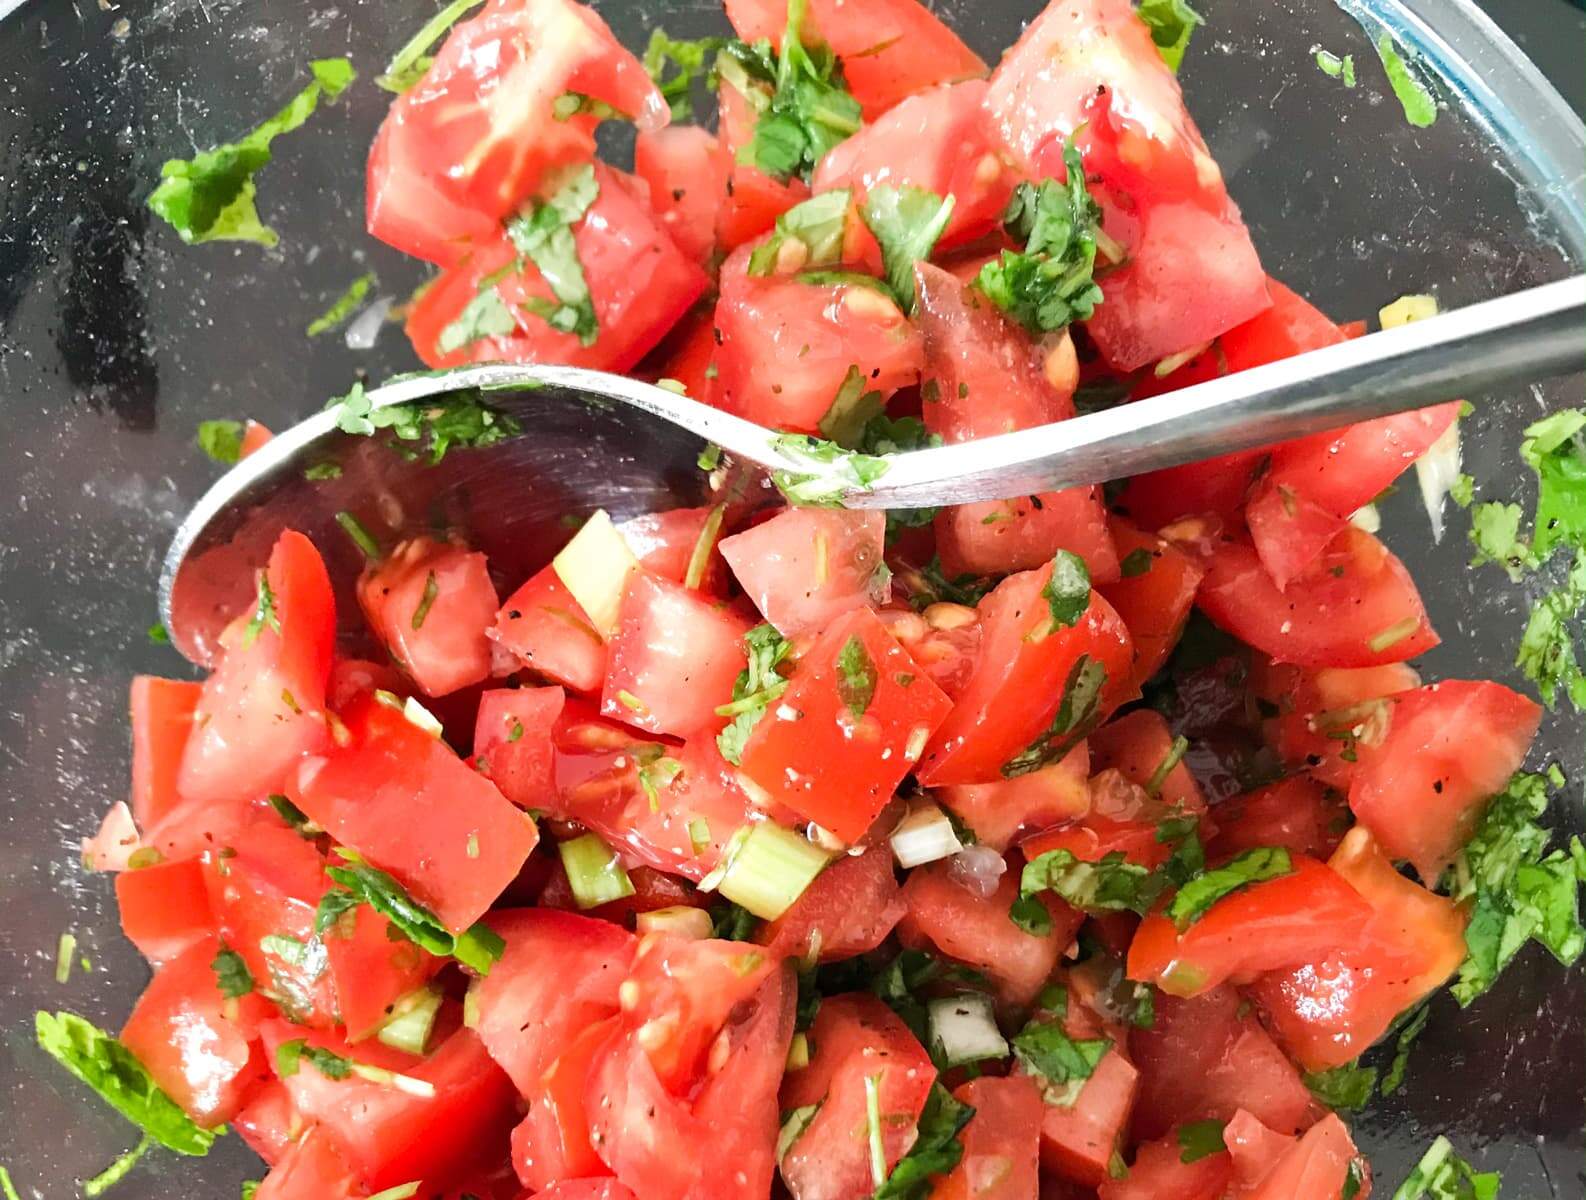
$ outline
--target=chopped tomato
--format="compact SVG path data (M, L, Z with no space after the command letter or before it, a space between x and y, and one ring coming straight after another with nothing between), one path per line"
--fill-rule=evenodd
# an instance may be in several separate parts
M723 251L731 251L771 229L777 217L810 195L808 187L796 177L783 184L751 163L740 160L753 140L758 113L747 98L729 81L721 79L718 91L719 114L717 175L725 177L725 195L716 212L716 239ZM779 44L780 31L772 36L774 44Z
M323 938L339 1008L339 1015L349 1040L356 1042L375 1033L392 1015L396 1002L422 986L445 966L445 961L409 941L391 922L368 906L360 906Z
M1082 741L1059 761L1026 774L982 784L949 785L935 789L935 797L969 827L978 842L1002 852L1022 835L1082 818L1090 811L1089 755L1086 743Z
M1039 1131L1044 1108L1037 1086L1023 1076L977 1078L954 1089L954 1098L975 1110L960 1136L963 1151L956 1168L933 1185L932 1200L1025 1200L1038 1194Z
M731 700L735 680L747 662L743 637L752 623L731 609L677 583L638 569L630 573L621 603L617 627L610 640L607 672L602 691L601 714L647 731L678 736L717 729L725 722L715 709Z
M1364 827L1351 830L1328 863L1367 900L1374 913L1356 941L1340 944L1319 959L1260 978L1248 992L1267 1014L1269 1028L1292 1057L1308 1071L1326 1070L1353 1060L1381 1036L1398 1016L1443 984L1464 959L1466 915L1447 898L1431 892L1398 873Z
M1350 806L1392 859L1409 859L1426 884L1434 886L1442 870L1474 832L1488 799L1500 791L1522 763L1539 726L1542 711L1536 703L1494 682L1449 680L1390 697L1385 733L1357 745L1358 761L1349 794Z
M230 1120L245 1102L251 1089L264 1077L265 1069L251 1041L269 1006L256 992L231 1001L220 991L212 964L222 945L213 937L194 943L178 957L157 969L121 1032L121 1041L147 1070L157 1086L180 1105L196 1123L208 1127Z
M118 873L114 882L122 932L156 968L174 959L192 945L216 932L201 865L195 860L162 863Z
M1332 854L1350 820L1342 795L1305 774L1285 778L1223 802L1217 808L1218 835L1206 846L1208 858L1214 862L1224 861L1243 851L1268 846L1280 846L1293 853L1318 858Z
M1336 1114L1328 1114L1309 1129L1287 1149L1253 1187L1238 1193L1241 1200L1331 1200L1346 1194L1346 1186L1353 1173L1357 1188L1353 1195L1358 1200L1368 1200L1371 1192L1370 1168L1358 1153L1346 1126Z
M849 376L856 375L864 392L878 392L883 399L916 381L921 365L920 335L887 293L862 281L807 282L794 277L749 275L749 249L740 249L723 264L715 322L719 343L713 404L769 427L817 434Z
M438 697L489 677L493 659L487 633L495 619L498 603L485 555L425 536L403 542L383 558L370 563L358 581L358 600L371 627L393 657L424 694Z
M1185 1151L1175 1130L1165 1137L1142 1144L1135 1152L1134 1160L1120 1178L1104 1181L1098 1189L1099 1200L1222 1200L1233 1173L1230 1155L1225 1151L1212 1153L1185 1163Z
M291 801L339 842L390 874L449 929L458 933L477 920L515 877L539 837L533 821L503 798L492 783L459 759L444 742L372 696L357 703L345 717L350 743L304 761L287 791Z
M367 1195L338 1149L330 1132L314 1127L290 1144L254 1193L254 1200L359 1200Z
M648 185L649 201L663 228L684 254L703 264L714 250L717 215L725 197L726 177L716 137L699 126L685 125L638 132L634 154L634 173Z
M711 897L685 880L644 865L636 865L626 868L633 890L632 895L587 909L580 909L559 858L550 863L548 876L536 902L541 907L583 912L587 916L611 922L630 929L634 927L636 914L677 907L709 908Z
M1360 744L1379 742L1393 711L1392 695L1420 687L1419 675L1405 664L1389 664L1381 667L1353 669L1324 669L1314 672L1294 671L1303 677L1291 693L1283 694L1278 704L1280 715L1263 722L1263 734L1285 763L1301 767L1327 786L1347 790L1358 768Z
M1323 863L1301 856L1291 856L1291 873L1246 886L1213 903L1198 920L1180 933L1166 914L1154 913L1144 919L1129 950L1129 978L1154 984L1173 995L1194 996L1228 979L1245 983L1264 972L1314 961L1360 935L1371 916L1371 907L1350 884Z
M642 566L652 574L679 584L686 582L691 561L711 519L714 509L706 507L667 510L636 516L620 523L618 529ZM712 552L708 556L698 589L707 594L720 593L724 574L720 557Z
M935 603L927 606L923 613L894 608L880 610L877 615L926 673L950 698L957 699L971 675L978 652L981 638L978 612L973 608L953 603Z
M1420 687L1421 679L1414 669L1401 662L1366 668L1329 668L1307 669L1285 664L1271 663L1257 656L1251 667L1250 688L1257 696L1283 713L1315 713L1345 709L1357 704Z
M1129 861L1152 870L1166 861L1173 852L1173 843L1157 836L1163 822L1180 815L1180 811L1149 795L1144 788L1113 767L1097 772L1088 782L1089 807L1080 819L1025 839L1020 848L1029 859L1061 848L1083 861L1096 862L1113 853L1120 853Z
M1044 591L1052 580L1050 566L1009 576L980 602L981 646L972 674L921 762L919 778L927 786L987 782L1016 776L1060 758L1117 705L1133 665L1132 645L1122 621L1107 602L1093 592L1087 608L1070 626L1056 623Z
M1164 718L1152 708L1138 708L1105 724L1089 736L1089 747L1092 773L1112 768L1168 807L1195 813L1205 812L1206 803L1196 780L1182 757L1163 773L1174 752L1174 738Z
M1205 570L1180 547L1114 516L1108 526L1120 566L1120 577L1114 581L1097 585L1097 589L1120 616L1129 630L1135 657L1130 689L1133 695L1165 664L1182 633Z
M289 1093L279 1079L269 1078L257 1084L251 1091L247 1102L234 1117L231 1124L245 1143L267 1163L275 1166L302 1137L302 1120L293 1107Z
M1042 936L1029 933L1010 919L1009 911L1019 896L1018 870L1009 869L998 880L989 895L979 890L978 881L962 878L948 859L914 868L903 886L902 897L908 909L898 928L899 938L907 945L918 947L933 946L938 952L983 972L995 987L999 998L1016 1007L1026 1005L1040 992L1083 921L1083 915L1048 893L1041 898L1051 916L1051 930Z
M599 690L606 671L607 648L599 633L593 628L586 614L549 564L524 583L500 608L491 636L532 670L576 692L593 693Z
M875 845L857 855L843 855L824 869L780 918L763 925L755 939L767 947L771 958L815 959L824 963L864 954L881 944L906 911L887 846Z
M762 615L786 637L821 631L850 609L886 602L890 591L882 558L886 519L882 512L793 507L722 541L720 549L732 572Z
M1110 1177L1136 1098L1138 1073L1116 1043L1102 1057L1070 1106L1046 1104L1042 1118L1040 1148L1041 1162L1048 1171L1085 1186L1096 1187ZM1092 1037L1099 1030L1070 1031L1070 1035Z
M555 785L553 731L567 699L560 687L489 690L480 696L473 742L475 768L492 780L507 799L525 809L542 809L552 805Z
M952 703L923 673L870 610L861 607L835 620L801 659L788 689L763 715L746 742L741 755L743 773L775 801L850 843L857 842L892 798L899 783L913 769L930 738L947 715Z
M334 599L325 565L309 539L289 529L277 541L260 585L260 599L253 613L237 619L221 636L221 659L205 683L194 712L192 734L186 739L176 789L185 800L201 802L248 800L277 789L298 759L329 744L323 706L335 635Z
M709 295L683 316L640 368L640 376L648 380L672 379L682 384L688 396L708 403L713 393L715 376L714 359L717 346L714 330L715 297Z
M905 97L936 84L984 76L985 64L935 15L916 0L814 0L809 4L803 38L807 42L825 41L842 61L844 78L868 121L876 118ZM766 38L778 45L786 23L786 0L727 0L726 12L736 31L746 42Z
M193 726L194 716L203 688L196 682L168 680L140 674L132 679L130 698L132 737L132 780L130 800L131 813L139 827L147 830L179 803L178 780L184 751Z
M512 1133L512 1161L519 1180L538 1193L559 1179L609 1175L609 1171L589 1141L589 1115L585 1106L586 1082L593 1065L620 1031L621 1017L614 1015L586 1025L572 1034L570 1042L558 1047L551 1063L528 1095L526 1116Z
M1196 603L1218 626L1276 660L1311 667L1365 667L1403 661L1430 650L1441 641L1430 626L1419 593L1402 563L1374 536L1351 526L1341 531L1313 567L1282 591L1271 581L1252 547L1237 541L1220 541L1212 553Z
M549 1188L534 1192L535 1200L639 1200L633 1192L614 1179L580 1179L552 1184Z

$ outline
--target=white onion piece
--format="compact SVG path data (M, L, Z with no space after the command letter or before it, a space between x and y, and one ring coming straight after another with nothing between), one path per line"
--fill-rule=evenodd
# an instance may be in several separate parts
M1357 528L1373 535L1381 529L1381 519L1379 511L1374 503L1368 503L1349 516L1349 522Z
M1001 855L989 846L977 844L965 848L951 859L950 869L955 878L983 898L990 898L996 891L1000 878L1007 871L1007 866Z
M1429 518L1435 541L1440 541L1444 531L1443 502L1451 487L1461 472L1462 462L1459 422L1457 418L1414 464L1422 500Z
M386 322L394 302L394 296L384 295L377 298L362 310L349 324L344 333L346 348L356 351L365 351L373 348Z

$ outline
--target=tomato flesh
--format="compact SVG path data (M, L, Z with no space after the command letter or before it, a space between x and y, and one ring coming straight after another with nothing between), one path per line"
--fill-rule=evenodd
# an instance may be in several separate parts
M606 645L584 611L550 566L546 566L515 591L499 609L491 636L530 669L576 692L597 693L605 676L608 653Z
M932 1200L1019 1200L1039 1194L1039 1137L1043 1106L1037 1087L1025 1077L1011 1076L1003 1078L985 1077L962 1084L953 1092L955 1099L976 1110L960 1136L963 1151L957 1167L935 1184Z
M700 126L684 125L639 132L635 146L635 174L648 185L649 201L661 225L683 253L698 262L705 263L714 249L717 214L725 197L726 180L716 138Z
M215 932L203 870L197 860L157 864L118 873L114 882L122 932L155 967L165 964L194 944Z
M886 846L874 846L858 855L844 855L826 867L782 916L762 926L755 939L767 947L770 957L804 960L813 954L820 962L838 961L871 951L885 939L907 910L894 874L891 853Z
M1166 662L1183 631L1205 570L1180 547L1114 516L1108 527L1120 566L1118 579L1096 585L1098 590L1123 620L1130 634L1135 659L1128 692L1137 695L1142 687Z
M553 802L555 784L553 731L567 701L564 691L558 687L490 690L480 696L473 741L475 766L496 784L503 796L525 809L548 808Z
M484 554L422 536L400 544L385 557L370 564L358 582L358 599L367 619L388 650L425 695L441 696L489 677L492 666L491 645L486 635L495 618L498 603Z
M140 829L148 829L180 802L178 783L184 749L189 738L203 686L197 683L140 675L132 680L130 699L132 734L132 780L130 800L131 812Z
M978 842L1003 852L1023 834L1030 834L1082 818L1090 811L1089 752L1083 741L1057 762L1020 776L987 783L944 786L935 790L935 796L973 831Z
M721 554L760 613L786 638L820 631L846 612L868 604L885 603L889 593L882 565L886 519L881 512L807 508L790 508L719 543Z

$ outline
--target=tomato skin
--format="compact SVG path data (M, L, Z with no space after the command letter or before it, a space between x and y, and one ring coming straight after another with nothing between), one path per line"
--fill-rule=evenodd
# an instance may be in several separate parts
M980 602L981 647L973 672L948 716L929 745L917 775L925 786L989 782L1003 778L1006 765L1048 731L1063 701L1066 681L1083 658L1100 664L1107 676L1092 720L1099 721L1116 706L1133 666L1132 644L1122 621L1107 602L1093 592L1087 609L1072 626L1051 631L1050 609L1041 593L1051 579L1051 565L1007 577Z
M114 882L122 932L155 968L180 956L190 946L216 932L202 870L198 861L168 862L118 873Z
M994 893L984 897L956 875L951 860L941 860L913 869L904 884L902 897L909 909L897 928L900 940L914 948L932 946L941 953L983 972L991 981L999 998L1014 1008L1026 1005L1040 992L1083 922L1083 915L1048 893L1041 898L1052 917L1052 929L1041 937L1026 932L1008 916L1019 895L1018 872L1011 868L998 879Z
M229 1003L219 990L211 964L220 950L220 941L212 937L195 943L167 964L158 968L120 1033L121 1040L149 1072L150 1076L195 1122L208 1128L231 1119L265 1073L252 1044L255 1029L269 1006L254 992L237 999L234 1019L225 1015Z
M1173 995L1194 996L1228 979L1244 983L1264 972L1313 961L1361 934L1372 914L1371 906L1341 877L1320 861L1291 855L1292 873L1254 884L1214 903L1198 921L1181 934L1161 912L1150 914L1142 922L1128 953L1128 977L1154 984Z
M383 558L368 565L358 583L358 599L370 626L425 696L442 696L489 677L493 661L486 632L494 621L498 603L484 554L425 536L402 542Z
M784 1110L820 1103L820 1108L781 1160L782 1177L795 1200L842 1200L867 1195L874 1188L868 1142L853 1131L866 1128L866 1078L877 1075L884 1161L890 1171L916 1141L918 1120L937 1075L934 1066L902 1020L874 995L858 993L824 998L808 1036L812 1049L809 1066L787 1074L780 1097Z
M1350 807L1391 857L1410 860L1425 883L1432 884L1473 833L1488 799L1500 791L1523 761L1539 726L1542 711L1536 703L1494 682L1447 680L1389 698L1391 708L1386 735L1368 744L1364 739L1357 748L1358 761L1349 794Z
M1090 811L1089 756L1087 745L1083 741L1057 762L1015 778L986 783L938 787L934 796L974 831L977 841L1002 853L1022 835L1083 818Z
M833 962L865 953L880 945L907 910L894 874L890 850L880 843L859 854L843 855L824 869L783 916L761 926L754 940L767 947L770 957L804 959L814 950L818 962Z
M1367 667L1408 660L1433 648L1441 641L1429 624L1421 598L1403 564L1374 536L1351 526L1342 530L1310 570L1281 591L1270 579L1251 546L1230 540L1218 543L1212 553L1196 603L1218 626L1278 661L1312 667ZM1374 650L1371 640L1385 637L1392 639Z
M716 138L700 126L684 125L639 132L634 147L635 174L648 185L650 203L661 225L683 253L703 265L714 250L716 217L725 197L726 177Z
M757 723L742 752L741 771L777 803L822 826L850 845L862 838L948 713L952 703L924 674L868 608L849 612L831 624L799 662L790 686ZM844 699L844 655L856 648L873 685L869 697Z
M514 805L527 809L546 808L554 795L554 754L553 731L567 700L561 687L494 689L481 694L473 739L474 763Z
M608 643L609 655L601 702L602 715L653 733L681 736L718 729L727 719L716 715L716 707L731 700L734 682L747 663L743 636L751 627L750 621L693 590L638 569L630 574L621 604L616 631Z
M1356 1195L1357 1200L1369 1200L1371 1185L1369 1164L1359 1155L1346 1126L1336 1114L1329 1113L1293 1142L1254 1186L1236 1192L1240 1200L1331 1200L1342 1195L1353 1162L1365 1176Z
M373 139L366 169L365 225L370 235L402 252L447 267L465 258L469 244L487 242L497 234L498 221L486 213L458 202L427 174L430 165L421 146L399 129L397 119L388 115Z
M598 691L606 672L607 648L599 633L593 628L587 615L549 564L523 584L500 608L491 637L515 655L527 667L575 692L590 693Z
M1247 993L1267 1012L1269 1028L1286 1051L1307 1071L1326 1070L1353 1060L1385 1033L1396 1017L1442 985L1464 959L1466 915L1447 898L1435 894L1399 874L1364 827L1351 830L1328 863L1369 902L1375 912L1356 942L1341 944L1322 959L1258 978Z
M750 276L747 271L751 250L741 247L722 266L715 326L720 336L713 404L768 427L815 434L852 368L862 373L865 391L878 391L883 398L916 381L921 363L921 336L893 301L876 289L858 282L812 283L785 276Z
M964 1151L957 1166L933 1186L932 1200L1025 1200L1038 1194L1039 1129L1044 1107L1036 1086L1025 1076L982 1077L956 1087L953 1096L976 1111L960 1136Z
M130 698L132 737L132 777L130 807L138 827L147 830L180 801L177 788L183 752L192 729L195 711L203 689L199 683L139 675L132 679Z
M732 83L722 80L718 90L719 116L717 174L725 178L725 196L716 212L716 240L723 251L731 251L770 230L778 216L809 196L809 188L796 177L783 184L751 164L739 161L739 155L752 140L758 116L747 98ZM779 43L781 28L771 36L774 45Z
M1128 694L1138 694L1143 684L1165 664L1182 633L1204 572L1200 564L1178 546L1114 516L1107 524L1120 566L1120 578L1097 585L1097 589L1120 616L1130 632L1135 658ZM1147 565L1144 571L1124 576L1122 565L1134 555L1144 555Z
M1304 773L1288 777L1223 802L1217 808L1218 832L1206 847L1208 860L1218 864L1244 851L1265 846L1280 846L1295 854L1321 858L1331 854L1339 842L1349 818L1341 796Z
M336 1147L330 1133L316 1127L310 1129L300 1138L287 1146L255 1193L255 1200L357 1200L366 1193Z
M515 877L539 838L533 821L504 798L492 783L459 759L444 742L411 724L401 713L372 697L360 701L345 717L351 743L303 762L288 789L289 799L341 844L359 852L372 864L390 873L419 903L429 908L448 929L459 933L480 917Z
M1263 723L1263 735L1285 763L1304 768L1310 775L1330 787L1347 790L1357 770L1359 743L1379 740L1393 709L1388 697L1420 687L1420 675L1405 664L1387 664L1379 667L1352 669L1325 668L1313 671L1278 665L1264 666L1258 662L1253 669L1252 687L1261 698L1278 707L1280 715Z
M306 536L291 530L283 532L272 551L266 574L280 632L267 620L251 638L241 618L222 635L222 657L204 685L194 712L194 727L183 752L176 788L184 800L203 803L243 799L278 790L282 781L298 758L320 750L329 740L324 719L325 692L335 637L334 597L323 561Z
M758 610L785 638L822 630L842 614L864 605L885 603L890 596L890 585L877 579L883 563L886 520L883 512L793 507L720 542L720 553Z

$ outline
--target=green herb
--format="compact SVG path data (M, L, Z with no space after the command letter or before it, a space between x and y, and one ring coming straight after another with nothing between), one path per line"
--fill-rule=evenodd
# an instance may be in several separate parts
M1175 736L1167 752L1154 770L1145 786L1145 790L1150 797L1158 796L1167 778L1182 761L1189 747L1188 739L1182 736Z
M1145 867L1127 861L1121 851L1110 852L1094 863L1079 859L1070 851L1062 848L1045 852L1025 864L1020 879L1021 902L1010 915L1029 933L1043 935L1051 930L1050 916L1037 898L1041 892L1050 890L1072 906L1091 914L1118 911L1146 912L1162 888Z
M331 480L340 478L342 474L342 468L338 463L331 461L324 461L312 465L303 471L303 477L306 481L313 482Z
M272 589L265 571L261 569L257 574L257 597L254 611L244 628L241 639L241 647L245 649L251 646L266 626L279 637L281 633L281 624Z
M1049 727L1026 748L1003 765L1001 772L1004 777L1011 778L1032 772L1062 759L1099 721L1103 713L1102 702L1107 676L1105 664L1081 654L1074 664L1065 683L1062 699Z
M936 602L948 602L973 607L994 587L994 581L969 574L962 574L950 580L945 576L939 555L933 555L930 561L910 574L909 582L911 587L910 603L914 608L922 609Z
M735 765L741 764L741 755L748 738L770 704L786 690L788 683L776 670L788 654L792 645L768 623L751 628L744 636L748 664L736 679L731 703L718 707L716 714L733 718L717 737L718 748L725 759Z
M1464 473L1459 473L1450 484L1448 493L1451 499L1462 508L1469 508L1473 501L1475 482L1472 476Z
M1142 547L1132 551L1121 560L1120 569L1123 578L1133 578L1147 573L1151 570L1155 556L1150 551Z
M722 449L719 445L712 443L707 443L706 447L701 452L697 460L697 465L701 471L708 473L715 471L721 462Z
M360 381L344 396L331 399L326 408L336 414L338 428L349 434L366 436L385 429L399 442L421 443L432 464L440 462L450 449L483 449L520 434L522 429L515 417L490 407L472 393L456 393L423 403L373 407Z
M163 646L172 643L169 632L162 623L157 621L149 626L147 633L147 637L150 644Z
M330 888L323 893L316 907L313 929L316 935L321 936L329 934L336 930L345 928L342 924L343 917L357 909L363 901L354 892L338 888Z
M931 1178L949 1173L963 1156L959 1135L975 1113L974 1109L955 1099L940 1082L934 1081L917 1125L917 1137L909 1153L895 1165L886 1179L874 1192L873 1200L926 1200L932 1192Z
M69 930L61 933L58 939L54 976L56 984L65 985L69 980L77 945L76 935Z
M1324 73L1333 78L1340 78L1346 88L1353 89L1356 85L1355 67L1352 55L1346 55L1341 58L1323 49L1317 49L1315 56L1316 64Z
M878 680L877 668L864 643L856 634L846 640L839 653L835 664L839 674L837 685L838 696L856 721L865 715L873 698Z
M99 1196L126 1177L153 1144L153 1138L146 1133L138 1144L120 1156L107 1168L95 1176L83 1182L83 1194L91 1200Z
M583 220L599 193L592 163L571 168L547 201L533 203L506 223L507 233L518 254L533 263L555 297L555 303L541 299L526 306L555 330L577 335L584 346L592 345L598 337L598 325L591 295L574 239L573 226Z
M1148 27L1159 53L1170 69L1176 72L1179 68L1189 40L1194 28L1204 23L1203 18L1183 0L1140 0L1135 12Z
M929 1053L936 1054L935 1039L930 1036L927 997L981 990L987 985L984 977L972 970L919 950L904 949L878 970L859 959L850 959L821 969L820 978L821 992L834 994L866 988L889 1006L910 1029ZM945 1068L946 1064L938 1061L938 1066Z
M211 964L219 991L227 998L240 998L254 991L255 983L247 964L240 954L222 942L218 952Z
M4 1196L4 1200L21 1200L8 1170L4 1167L0 1167L0 1195Z
M268 802L281 818L296 832L305 837L315 836L319 830L300 809L295 806L286 796L279 794L270 794L267 798Z
M721 899L709 908L712 924L711 937L715 939L738 941L751 941L759 920L746 909L729 900Z
M839 504L844 493L852 489L866 490L885 473L889 465L885 459L846 450L835 443L799 434L780 434L772 439L772 445L786 458L816 469L809 473L787 470L773 471L773 482L790 504L830 508Z
M1578 550L1563 584L1540 598L1532 606L1518 649L1517 665L1536 685L1543 700L1552 708L1560 689L1578 711L1586 712L1586 677L1577 649L1582 613L1586 611L1586 547Z
M335 513L335 520L363 554L366 560L373 563L381 560L384 552L379 542L354 514L345 510Z
M661 29L655 29L652 34L642 59L643 65L670 107L672 123L686 122L693 116L693 87L696 81L704 79L713 72L706 60L727 45L727 38L709 37L692 40L678 40L670 38Z
M795 269L828 267L841 261L852 195L849 189L837 189L821 193L792 207L777 217L772 233L752 251L747 267L748 274L767 277L776 270L785 255L795 263ZM874 287L880 282L870 277L850 273L809 270L800 276L801 280L812 283L843 282L862 280Z
M1050 578L1042 589L1041 594L1048 604L1051 617L1051 632L1074 626L1089 608L1091 593L1090 577L1084 559L1069 551L1060 549L1055 554Z
M1538 496L1532 541L1532 554L1538 563L1545 561L1558 545L1586 546L1586 408L1557 412L1527 427L1520 447L1521 457L1538 476Z
M437 350L443 354L449 354L486 338L511 336L517 329L516 321L510 309L496 290L494 279L487 279L454 319L441 330L437 340Z
M1012 239L1025 245L1022 252L1003 250L998 260L986 263L976 278L975 286L1007 315L1033 333L1051 332L1091 316L1103 293L1093 279L1100 209L1088 193L1080 154L1071 138L1063 154L1068 179L1063 184L1051 179L1018 185L1002 220Z
M1064 1031L1061 1021L1036 1017L1011 1040L1014 1056L1027 1072L1039 1081L1047 1103L1062 1107L1071 1107L1087 1079L1091 1076L1102 1058L1113 1047L1110 1038L1072 1040Z
M413 630L417 631L421 629L439 593L438 581L435 572L432 570L428 572L420 600L412 615L410 623Z
M344 1080L352 1074L353 1061L328 1049L310 1044L307 1040L301 1038L281 1043L275 1050L275 1061L278 1075L283 1079L295 1076L305 1061L327 1078L333 1080Z
M1518 581L1526 570L1536 566L1530 547L1520 533L1523 515L1519 504L1494 503L1475 504L1471 509L1472 526L1469 535L1477 551L1470 564L1474 567L1490 561L1503 566L1512 580Z
M233 464L240 461L244 427L242 421L223 419L200 421L197 430L197 442L201 450L212 459L223 464Z
M1424 1001L1398 1020L1398 1025L1395 1054L1382 1078L1380 1092L1385 1096L1394 1094L1402 1085L1406 1073L1411 1047L1427 1025L1430 1009Z
M178 1153L195 1157L207 1154L217 1134L196 1125L174 1101L157 1087L145 1068L123 1044L76 1014L40 1012L36 1014L35 1027L39 1045L121 1114L158 1143Z
M851 365L829 409L819 422L818 429L823 438L846 448L857 448L871 421L878 417L884 417L884 401L880 392L865 390L866 377L856 365Z
M1181 1148L1180 1161L1185 1164L1190 1164L1217 1153L1225 1152L1227 1148L1224 1138L1224 1122L1210 1119L1185 1122L1177 1130L1177 1140Z
M327 310L307 326L306 333L308 337L315 337L335 329L345 322L361 304L376 280L374 272L367 272L352 282Z
M189 244L218 240L243 240L274 247L279 241L277 233L260 221L255 204L255 174L271 160L272 140L301 126L317 108L322 97L333 102L356 77L347 59L338 58L310 62L314 80L280 111L241 140L198 153L191 159L168 159L161 169L162 181L148 199L148 206Z
M904 312L913 312L916 303L915 262L927 260L948 225L956 202L953 196L941 197L930 191L911 185L899 187L879 186L868 189L861 209L864 222L879 244L886 281Z
M1410 125L1420 128L1429 127L1435 122L1438 112L1436 100L1430 91L1400 53L1389 33L1383 31L1378 38L1376 47L1391 88L1401 104L1406 119Z
M432 63L429 52L462 16L483 0L453 0L447 6L430 18L411 39L403 45L388 63L385 72L374 81L385 90L396 93L405 92L419 82Z
M1448 1138L1440 1136L1436 1139L1410 1175L1391 1196L1392 1200L1497 1200L1501 1179L1497 1172L1479 1173L1467 1162L1455 1154Z
M487 975L506 947L499 936L486 925L479 923L455 936L429 910L412 899L391 875L363 862L348 850L337 850L349 865L325 869L328 876L383 916L412 942L433 954L453 957L479 975Z
M1176 894L1166 910L1167 915L1181 932L1198 920L1217 901L1254 884L1288 875L1293 869L1288 851L1280 847L1263 847L1242 852L1223 866L1200 875L1186 883Z
M1369 1177L1369 1169L1364 1159L1358 1155L1351 1159L1347 1167L1346 1177L1340 1193L1340 1200L1355 1200L1361 1193Z
M1319 1101L1333 1109L1359 1110L1371 1100L1377 1084L1378 1072L1375 1067L1363 1066L1356 1061L1324 1071L1308 1073L1304 1076L1305 1085Z
M593 116L600 120L633 120L632 115L624 112L605 101L583 93L570 91L562 94L553 101L551 111L553 118L558 121L566 121L576 116L585 115Z

